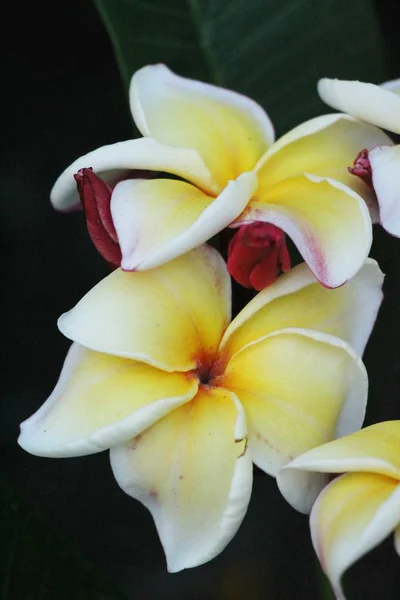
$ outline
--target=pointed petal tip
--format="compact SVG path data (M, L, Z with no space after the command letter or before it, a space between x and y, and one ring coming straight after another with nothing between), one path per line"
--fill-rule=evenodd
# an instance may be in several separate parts
M151 511L166 555L169 572L176 572L203 564L218 555L233 538L243 519L250 499L252 483L252 463L245 441L238 447L233 438L243 430L243 410L230 393L220 389L205 390L200 388L198 395L189 404L178 409L143 433L133 452L129 445L111 449L111 465L118 484L125 492L142 502ZM204 477L208 483L204 487ZM210 405L210 393L213 401Z

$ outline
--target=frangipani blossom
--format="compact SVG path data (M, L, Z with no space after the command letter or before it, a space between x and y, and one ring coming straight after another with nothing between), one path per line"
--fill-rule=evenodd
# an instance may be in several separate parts
M367 185L348 173L347 166L360 148L390 143L390 139L380 130L345 115L328 115L311 120L297 127L275 142L273 126L264 110L249 98L228 90L177 76L162 64L142 68L133 75L130 88L130 104L134 120L143 137L100 148L76 160L57 180L51 194L52 205L65 211L78 202L73 175L82 168L92 167L94 172L115 186L111 198L111 212L122 254L121 267L125 270L144 270L156 267L198 246L228 226L237 227L259 222L271 223L288 234L317 278L329 288L341 285L358 271L370 249L372 232L370 217L363 198L369 205L374 194ZM171 174L173 178L129 179L129 171L138 169Z
M153 270L130 273L117 269L97 285L69 312L59 318L59 330L73 342L56 388L42 407L21 426L20 445L34 455L53 457L81 456L111 448L111 465L120 487L150 509L165 551L170 572L202 564L217 555L233 537L245 515L252 487L252 462L274 477L285 464L306 450L359 429L363 421L368 387L365 368L359 357L369 337L381 300L382 274L374 261L368 260L352 281L332 292L322 287L305 264L297 266L255 297L230 324L231 300L230 278L219 254L209 246L203 246Z
M366 122L383 128L396 134L400 134L400 79L387 82L379 86L373 84L356 81L346 81L324 78L318 83L318 90L322 100L335 109L345 112ZM385 144L381 145L364 146L358 150L369 149L368 158L370 163L373 187L376 193L379 205L380 222L385 229L393 235L400 237L400 145Z
M400 556L400 421L389 421L373 425L353 434L313 449L298 457L283 469L278 478L278 484L285 498L299 511L308 512L311 499L300 493L296 480L303 477L305 472L318 473L345 473L328 484L318 497L312 509L310 519L312 540L315 550L339 600L345 600L340 581L344 572L360 558L394 531L395 550Z

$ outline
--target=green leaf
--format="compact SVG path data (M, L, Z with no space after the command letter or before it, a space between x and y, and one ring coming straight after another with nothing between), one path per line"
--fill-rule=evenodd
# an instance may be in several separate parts
M112 40L126 87L135 70L147 64L163 62L179 74L218 84L241 92L257 100L269 112L279 134L310 117L330 111L320 102L316 92L316 81L323 76L380 82L386 78L384 66L384 49L379 25L370 0L273 0L94 0Z
M0 600L124 600L124 598L107 579L101 570L94 565L75 548L44 523L43 519L20 495L7 480L0 478L0 537L3 542L0 547Z

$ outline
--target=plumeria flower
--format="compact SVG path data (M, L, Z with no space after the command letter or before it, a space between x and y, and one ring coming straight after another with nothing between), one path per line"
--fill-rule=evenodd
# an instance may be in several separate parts
M117 269L92 289L71 311L61 316L57 326L73 342L57 385L46 403L21 426L20 445L34 455L53 457L81 456L111 449L111 466L118 483L128 494L142 502L152 514L166 554L170 572L202 564L217 555L233 537L245 515L252 487L252 462L274 477L285 464L306 450L359 429L363 421L368 387L365 369L360 357L369 336L381 301L382 274L374 261L368 260L352 281L332 292L322 287L305 264L299 265L256 296L231 323L231 280L221 256L209 246L203 246L168 263L148 271L129 273Z
M310 520L312 540L315 550L339 600L344 600L341 579L344 571L394 531L395 549L400 556L400 421L389 421L373 425L353 434L313 449L298 457L283 469L278 479L278 484L284 496L294 507L303 512L309 512L311 498L300 492L299 480L312 476L315 480L329 474L345 473L331 481L319 495L312 509Z
M318 90L322 100L332 107L396 134L400 134L400 79L387 82L381 86L355 81L345 81L325 78L319 81ZM356 158L355 165L355 174L360 174L364 177L369 175L378 200L380 221L383 227L393 235L400 237L400 145L384 144L360 147L361 155Z
M269 223L288 234L317 278L329 288L341 285L358 271L370 249L372 230L370 217L364 201L369 204L374 195L368 185L348 173L347 166L361 148L390 143L389 138L379 129L345 115L327 115L313 119L295 128L274 143L274 131L270 119L260 106L248 98L231 91L177 76L162 64L144 67L133 75L130 88L130 105L134 120L143 137L100 148L81 157L66 169L54 185L51 196L54 207L66 211L79 203L73 176L82 169L90 168L111 187L111 215L122 254L121 269L139 271L154 268L197 247L228 226L235 228ZM130 177L139 169L168 175L144 179Z

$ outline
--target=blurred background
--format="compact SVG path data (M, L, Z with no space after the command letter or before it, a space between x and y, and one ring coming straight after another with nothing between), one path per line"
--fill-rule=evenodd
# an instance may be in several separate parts
M74 158L94 148L131 137L133 129L124 88L125 72L121 78L108 35L91 0L71 0L61 3L14 5L7 23L1 77L5 102L1 170L1 241L3 248L4 349L0 419L1 436L0 545L0 600L160 599L311 600L320 598L307 518L294 512L280 497L273 479L256 475L249 511L236 537L219 557L201 567L173 575L167 573L163 553L150 514L118 488L111 473L107 453L76 459L53 460L32 457L17 446L18 424L34 412L54 387L69 343L57 330L56 319L109 271L89 240L82 214L60 215L51 209L48 193L57 176ZM367 423L400 417L400 289L399 284L400 242L376 227L372 254L386 274L385 300L365 356L371 384ZM349 600L399 600L400 569L391 538L354 566L344 578ZM375 16L383 32L385 78L400 77L400 19L389 0L381 0L375 4ZM348 55L350 77L368 78L369 58L363 63L363 44L369 41L354 37L354 54ZM310 66L293 56L293 89L285 93L295 103L296 79ZM282 132L283 122L279 108L284 101L277 94L266 107ZM289 118L313 116L327 111L316 98L316 105L303 107ZM143 24L152 15L152 1L132 3L142 8ZM263 9L263 1L249 0L242 3L243 12ZM338 16L346 22L349 9L342 0L337 0ZM326 74L330 75L330 57L337 49L326 46ZM116 4L110 0L97 3L106 11ZM371 79L376 81L377 65L371 65ZM298 36L314 35L312 31L299 29Z

